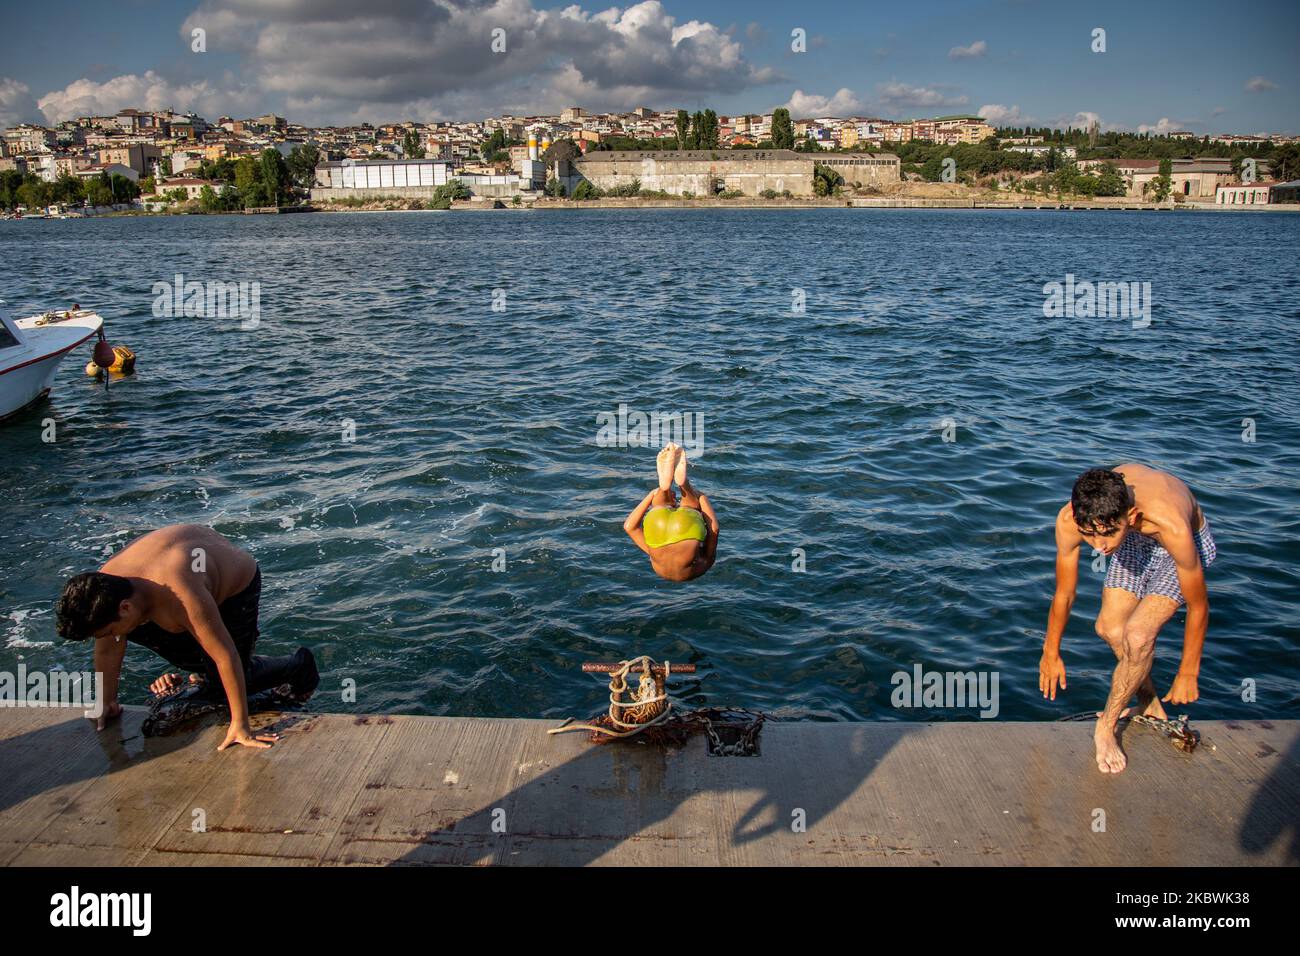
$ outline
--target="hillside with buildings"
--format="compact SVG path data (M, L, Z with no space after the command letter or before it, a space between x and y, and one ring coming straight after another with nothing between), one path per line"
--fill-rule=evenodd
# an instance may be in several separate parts
M1101 135L1095 130L998 130L976 115L897 120L862 117L792 117L784 109L761 115L718 116L711 111L651 110L593 114L573 106L555 115L504 115L476 121L306 127L276 115L208 120L194 113L124 109L111 116L85 116L50 127L22 125L5 130L0 145L0 208L10 214L38 215L115 210L174 211L229 211L303 203L359 205L388 200L445 207L455 200L530 202L545 197L590 200L606 197L766 198L847 195L955 196L996 192L1106 196L1227 205L1295 202L1296 146L1293 138L1224 134L1218 137Z

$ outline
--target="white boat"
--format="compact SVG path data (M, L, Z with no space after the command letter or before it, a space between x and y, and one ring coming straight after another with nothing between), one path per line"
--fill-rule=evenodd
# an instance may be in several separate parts
M0 309L0 420L7 418L40 401L49 393L53 377L63 357L72 350L99 333L104 320L95 312L87 310L53 312L18 320L12 319Z

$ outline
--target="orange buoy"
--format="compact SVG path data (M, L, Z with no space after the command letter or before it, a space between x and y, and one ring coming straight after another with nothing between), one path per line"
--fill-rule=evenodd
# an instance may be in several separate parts
M95 348L95 357L86 367L86 375L96 377L106 370L112 374L123 375L133 374L136 357L135 353L130 348L121 345L115 346L110 346L102 340ZM99 346L105 346L107 350L106 355Z

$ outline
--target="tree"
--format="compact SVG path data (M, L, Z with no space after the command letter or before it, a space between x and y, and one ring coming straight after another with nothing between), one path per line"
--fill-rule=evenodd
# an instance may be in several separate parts
M294 183L301 188L309 189L315 184L315 169L320 161L320 150L313 144L308 143L295 146L291 152L286 163L291 177Z
M17 204L25 206L30 209L43 208L49 205L52 198L50 185L36 177L32 176L24 181L19 187L16 194Z
M460 200L468 200L471 196L470 190L458 179L451 179L444 185L435 188L434 195L435 199L445 198L449 201Z
M942 173L942 162L944 158L948 158L937 150L934 150L921 166L921 174L924 180L930 182L936 182L940 181Z
M690 118L685 109L679 109L677 112L675 122L677 138L677 149L682 150L692 148L689 146Z
M0 208L11 209L18 204L17 195L19 188L23 185L25 178L24 174L16 170L5 170L0 172Z
M588 151L657 151L678 148L678 142L675 136L661 138L649 137L642 138L624 135L611 134L603 137L599 143L588 145Z
M235 186L246 199L258 188L259 184L257 163L250 157L242 157L234 163L233 176Z
M1052 184L1059 196L1069 193L1088 194L1089 183L1085 181L1091 177L1081 177L1074 163L1067 162L1058 167L1051 178Z
M552 168L559 162L571 162L582 156L582 150L570 139L566 138L555 141L542 155L540 160Z
M712 109L708 109L703 112L702 127L697 139L697 149L715 149L719 147L720 137L720 126L717 115Z
M127 202L141 195L139 184L120 174L114 174L109 181L110 191L114 198L114 202Z
M1280 181L1288 181L1300 178L1300 143L1288 143L1276 147L1269 160L1270 176Z
M84 184L76 177L64 172L58 178L53 185L52 193L54 201L69 204L76 204L81 202L85 196Z
M276 148L267 148L262 151L259 158L259 170L261 180L265 187L265 192L270 198L268 205L280 205L286 202L290 195L290 175L288 167L282 154Z
M222 158L212 162L205 160L200 162L197 173L198 178L235 184L236 180L236 162L228 158Z
M204 186L200 192L199 200L200 208L206 212L226 212L238 210L243 208L243 201L237 189L229 186L219 190L211 186Z
M572 197L575 200L590 200L600 198L601 192L596 186L584 178L575 186Z
M814 194L823 197L838 194L840 189L844 182L843 177L833 168L819 164L815 164L813 182Z
M86 202L92 206L108 206L113 204L114 198L110 184L106 181L106 177L96 177L86 181Z
M1100 174L1098 178L1098 188L1096 194L1100 196L1124 196L1127 192L1127 184L1115 165L1111 163L1106 163L1102 165Z
M482 145L480 154L484 162L492 162L498 154L503 152L507 142L503 129L497 128Z
M564 198L566 194L566 189L563 183L556 178L552 177L547 182L544 188L545 195L558 198Z
M1169 198L1172 182L1172 161L1168 158L1160 159L1158 177L1153 181L1154 201L1163 202Z
M777 149L792 149L794 145L794 130L789 111L785 108L778 108L773 111L771 130L772 146Z
M424 158L425 152L420 143L419 135L413 130L409 130L404 133L402 144L402 152L404 157L408 159L419 159Z

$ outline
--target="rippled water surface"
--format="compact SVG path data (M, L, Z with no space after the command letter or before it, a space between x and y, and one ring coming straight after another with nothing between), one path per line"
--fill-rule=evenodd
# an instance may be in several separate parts
M1194 213L893 211L818 209L361 214L0 222L0 296L17 315L78 302L102 311L113 339L139 352L139 374L106 390L83 375L81 351L60 368L51 402L0 428L0 666L87 668L90 650L54 638L52 604L66 575L93 567L140 532L171 522L208 523L252 551L263 566L263 652L309 644L322 662L322 710L551 717L594 712L604 692L577 664L639 654L710 665L678 688L689 703L744 704L819 719L966 719L974 712L894 710L890 675L913 668L998 671L1002 718L1047 719L1100 705L1114 659L1092 631L1102 580L1087 564L1064 649L1070 690L1053 704L1037 695L1037 664L1052 586L1053 518L1077 473L1089 466L1143 460L1186 478L1211 517L1221 550L1208 576L1212 618L1195 715L1300 717L1297 608L1300 517L1300 296L1295 267L1300 215ZM600 446L596 417L623 404L643 412L692 412L705 420L696 483L711 496L723 525L717 566L685 586L661 581L620 529L624 516L653 483L653 448ZM1151 281L1154 304L1149 329L1121 319L1044 319L1042 285L1070 273L1082 279ZM261 326L245 332L235 320L155 317L152 286L179 273L188 279L260 282ZM163 662L138 647L128 654L124 701L140 703ZM1155 676L1167 690L1181 642L1181 613L1160 638ZM335 696L345 677L358 683L355 705ZM40 441L44 418L57 421L57 442ZM1257 681L1258 704L1241 701L1245 679ZM793 289L805 290L806 313L792 314ZM504 549L505 571L493 571L493 549Z

